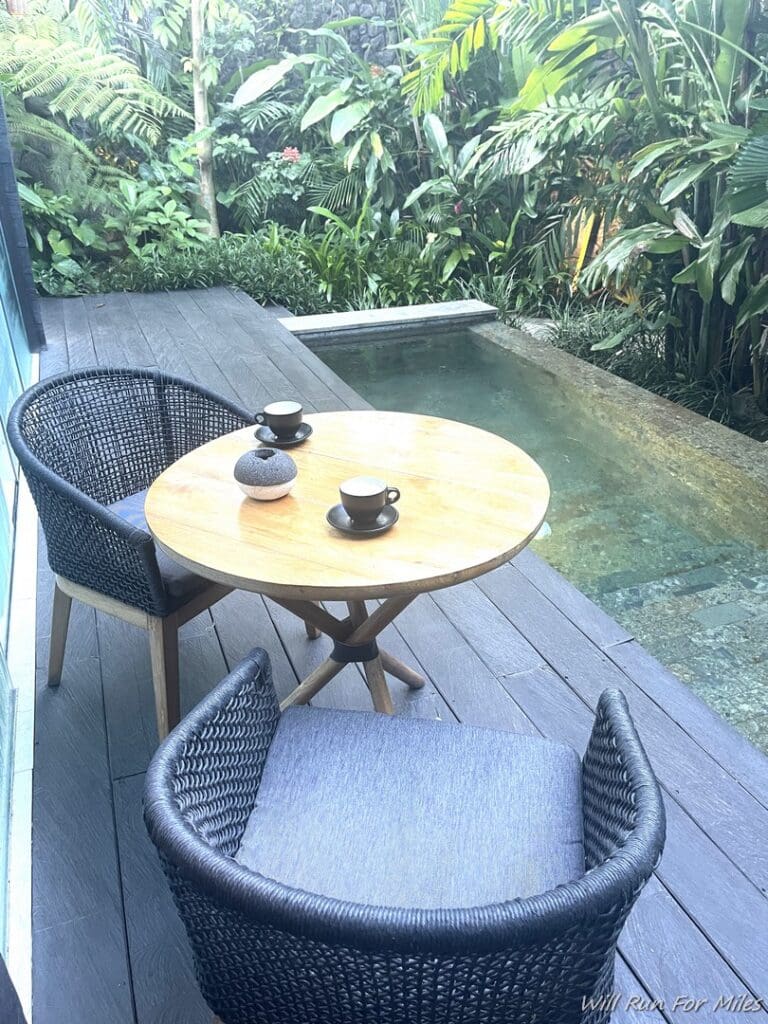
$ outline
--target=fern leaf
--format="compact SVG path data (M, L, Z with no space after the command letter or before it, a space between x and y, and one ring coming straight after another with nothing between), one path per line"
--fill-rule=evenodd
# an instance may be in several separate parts
M118 54L104 54L70 40L63 41L25 34L3 33L0 37L0 73L9 89L24 98L36 96L45 100L52 115L60 115L68 122L78 118L92 122L105 132L129 131L151 143L158 141L162 119L172 116L188 118L187 113L152 87L141 75L137 67Z

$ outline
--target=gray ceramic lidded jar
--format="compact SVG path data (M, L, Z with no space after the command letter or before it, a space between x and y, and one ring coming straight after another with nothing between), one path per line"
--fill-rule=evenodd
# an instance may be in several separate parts
M244 453L238 460L234 469L234 477L242 491L249 497L259 500L274 500L284 496L293 488L297 475L296 462L286 453L276 448L262 447Z

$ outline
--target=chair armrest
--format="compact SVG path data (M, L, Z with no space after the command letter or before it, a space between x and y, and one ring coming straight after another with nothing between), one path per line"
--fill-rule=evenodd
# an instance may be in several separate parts
M617 690L606 690L600 697L591 737L582 762L582 775L585 860L588 871L624 850L636 861L635 866L641 875L647 877L657 864L663 847L665 832L665 814L659 786L634 726L623 694Z
M190 839L194 836L207 848L212 847L228 857L234 856L253 808L267 755L279 718L279 708L272 681L271 665L267 653L258 647L250 653L176 728L157 751L147 771L144 801L145 820L153 840L167 860L179 866L204 854Z

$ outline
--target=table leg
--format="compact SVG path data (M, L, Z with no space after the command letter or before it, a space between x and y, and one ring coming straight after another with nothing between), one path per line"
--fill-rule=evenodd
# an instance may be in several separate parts
M387 651L380 649L380 659L384 670L406 684L410 689L420 689L426 684L426 678L407 665L398 658Z
M306 634L308 639L313 640L318 639L322 634L320 629L314 624L308 620L304 620Z
M338 648L347 647L339 657L343 659L343 654L349 654L349 648L362 647L372 644L384 628L414 599L415 595L387 598L369 615L363 601L348 602L350 617L344 620L336 619L319 606L311 602L276 599L277 603L329 635L338 642ZM341 671L345 664L350 663L349 657L338 661L331 656L322 663L281 702L281 709L306 703ZM361 658L352 659L362 661L363 667L375 709L387 713L393 713L393 708L386 682L382 661L378 651L375 657L363 662ZM403 665L398 660L388 656L390 664ZM415 677L419 675L408 670Z
M362 663L363 669L375 710L387 714L394 714L394 708L382 664L381 653L374 658ZM354 627L360 627L368 618L368 612L364 601L347 601L351 621Z

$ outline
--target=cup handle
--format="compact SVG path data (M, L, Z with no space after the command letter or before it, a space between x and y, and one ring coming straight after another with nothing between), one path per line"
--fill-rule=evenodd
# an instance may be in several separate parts
M399 500L400 496L400 490L396 487L388 487L386 494L386 504L394 504Z
M263 412L259 412L254 415L255 422L262 425L266 423L266 418Z

